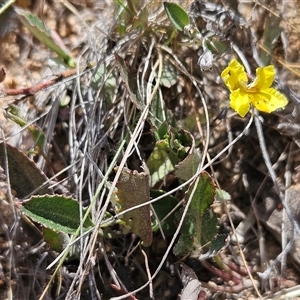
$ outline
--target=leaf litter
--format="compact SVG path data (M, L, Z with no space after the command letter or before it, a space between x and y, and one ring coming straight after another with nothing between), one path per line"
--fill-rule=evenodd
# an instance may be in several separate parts
M270 8L267 2L223 1L202 1L198 0L174 5L145 1L104 1L100 4L92 1L52 4L47 2L42 12L26 3L24 8L41 17L46 24L61 37L68 51L62 53L63 59L76 58L78 68L72 77L59 76L68 68L55 58L55 53L36 39L23 50L20 34L31 36L15 18L1 36L2 49L10 45L15 53L2 55L1 63L5 69L0 91L29 87L59 77L49 85L30 94L3 98L3 107L12 102L26 118L23 124L2 119L8 153L1 152L1 231L1 261L0 286L3 299L11 291L14 299L199 299L277 298L279 290L285 288L280 297L289 297L299 284L297 246L299 214L296 201L299 197L299 142L296 131L298 126L299 58L299 28L292 12L300 9L298 2ZM262 155L261 142L253 123L243 136L227 147L244 129L251 120L250 116L242 119L229 110L226 116L221 111L229 105L229 94L219 77L232 58L239 58L251 77L257 68L271 63L276 69L275 87L290 100L286 109L269 114L260 114L266 148L277 178L274 183ZM66 208L64 201L70 202L78 232L56 237L47 227L44 220L22 216L18 208L25 197L44 182L51 184L56 206ZM205 202L203 185L212 187L210 201ZM43 145L38 144L39 139L30 134L30 128L38 128L37 133L43 137ZM87 213L91 229L86 230L82 222ZM210 135L205 137L205 124L210 124ZM8 11L9 17L19 13L12 7ZM126 179L126 190L122 186L126 173L133 174ZM139 225L128 226L135 218L139 218ZM122 195L117 203L111 200L117 195ZM121 169L117 175L113 170L117 165ZM138 183L138 174L143 176L143 183ZM178 245L185 246L184 251L177 251ZM205 108L210 119L205 119ZM197 211L205 203L205 209ZM213 164L209 162L218 155Z

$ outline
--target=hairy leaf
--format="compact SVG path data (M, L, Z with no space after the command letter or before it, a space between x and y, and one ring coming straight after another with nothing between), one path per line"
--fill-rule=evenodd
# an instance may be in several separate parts
M45 195L43 196L34 196L30 199L23 202L20 208L23 213L32 219L32 220L41 224L45 227L49 228L55 231L68 233L70 234L74 234L80 226L80 208L78 202L70 197L66 197L62 195ZM83 224L83 228L87 229L93 225L93 223L89 217L88 217ZM84 215L84 212L81 214Z
M208 242L216 233L217 223L217 219L213 212L208 210L210 207L214 200L215 194L215 186L210 176L205 172L203 172L200 177L186 215L180 232L181 234L179 239L173 250L175 255L187 253L194 250L200 249L204 242ZM189 188L185 198L187 202L195 185L193 182Z
M127 168L123 168L120 176L116 186L118 190L116 193L116 195L121 206L121 211L134 207L141 204L145 203L150 200L149 177L146 172L142 172L132 171ZM124 214L121 219L131 228L132 232L139 236L142 240L145 247L150 246L152 242L152 232L150 214L150 206L149 204L133 210Z
M17 193L17 197L23 198L31 194L52 194L52 190L47 187L49 184L45 185L48 179L40 169L36 165L36 164L23 153L16 148L8 144L0 143L0 162L5 171L5 165L7 161L8 167L10 182L12 187ZM6 153L7 155L7 160L6 159Z
M195 152L191 153L181 162L177 165L176 164L176 168L175 175L179 178L186 181L190 179L196 172L201 159L201 156L199 152L199 149L196 149Z
M216 214L213 213L212 209L207 209L203 214L202 218L201 233L201 245L205 245L207 243L211 242L217 233L217 218Z

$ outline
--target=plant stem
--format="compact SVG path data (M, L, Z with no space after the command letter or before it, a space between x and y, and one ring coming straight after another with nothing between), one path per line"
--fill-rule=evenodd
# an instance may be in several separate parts
M6 10L13 4L14 4L15 0L10 0L4 4L0 9L0 15Z

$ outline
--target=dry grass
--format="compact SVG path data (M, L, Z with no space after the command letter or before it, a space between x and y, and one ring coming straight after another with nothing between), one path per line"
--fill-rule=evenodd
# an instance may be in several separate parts
M201 32L205 32L209 23L216 39L228 41L231 46L225 52L215 57L212 70L202 71L197 62L202 53L201 46L194 41L190 44L182 42L189 37L179 32L170 38L174 29L159 1L142 1L136 6L138 13L147 5L149 14L147 27L132 29L133 16L127 13L117 1L53 2L48 1L42 11L35 10L51 28L58 33L77 59L77 68L74 76L64 78L53 86L17 102L22 114L30 124L37 124L46 135L47 141L44 149L51 165L40 155L30 155L50 179L56 193L72 195L85 208L89 208L95 227L60 254L50 249L43 239L40 225L30 223L22 217L14 202L20 200L7 183L8 176L2 174L0 201L0 299L112 299L179 299L182 287L179 263L183 262L194 270L208 298L221 299L251 299L271 295L269 299L278 299L273 296L276 291L300 284L298 272L300 260L298 252L299 220L298 206L299 164L298 110L299 72L299 27L293 7L288 4L275 6L267 2L237 1L220 1L217 9L206 15L203 7L190 13L190 17ZM180 219L174 226L175 234L163 238L160 232L154 232L152 246L143 248L137 235L125 232L122 226L114 224L101 236L98 229L107 219L107 213L116 214L111 198L123 167L141 172L143 163L147 161L155 146L155 126L163 120L189 132L195 138L195 147L201 151L201 161L197 167L198 174L205 170L210 173L216 185L230 194L231 201L216 201L213 206L218 219L218 233L228 235L229 244L219 254L232 271L232 263L244 267L245 260L255 281L247 272L237 276L239 283L232 284L232 278L227 280L207 270L198 258L191 255L175 256L172 250L178 239ZM228 107L228 93L219 76L232 57L244 56L254 74L266 47L266 21L267 17L283 29L271 54L270 63L276 66L278 88L287 94L290 102L285 110L255 117L256 126L252 117L241 118ZM31 36L19 23L15 23L10 33L2 37L0 63L6 67L8 75L1 88L26 87L49 80L66 71L65 67L53 63L48 59L54 55ZM2 127L6 142L15 146L25 152L35 147L27 130L3 118ZM180 204L188 185L176 178L173 172L166 172L151 188L169 192ZM128 63L131 77L138 83L144 103L136 103L125 84L115 57L115 52ZM170 87L159 85L159 79L163 64L171 64L178 76ZM153 113L146 104L153 101L152 92L156 88L159 101L164 106L164 114L155 116L157 123L153 127ZM256 127L261 126L266 147L264 154ZM3 107L17 99L13 97L3 97ZM266 165L268 158L271 162L275 179ZM180 1L180 5L187 9L192 1ZM209 264L220 267L216 261L210 258ZM228 13L230 2L235 15ZM248 223L250 229L243 231L242 226ZM126 296L126 292L134 292L136 296ZM295 1L295 8L299 11L300 5ZM280 14L280 24L274 21ZM245 19L233 19L238 15ZM117 173L112 170L119 165ZM213 21L210 25L209 15ZM13 51L7 52L9 46Z

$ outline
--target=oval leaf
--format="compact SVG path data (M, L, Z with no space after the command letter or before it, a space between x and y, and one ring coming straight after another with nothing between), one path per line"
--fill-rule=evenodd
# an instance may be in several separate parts
M80 210L78 202L72 198L67 197L60 195L47 195L43 196L34 196L30 199L23 202L20 208L23 213L32 219L32 220L41 224L45 227L49 228L55 231L68 233L71 234L75 234L76 230L80 227L80 215L79 210ZM88 217L83 224L84 229L86 229L93 225L92 220Z
M132 171L127 168L123 168L122 172L119 178L119 180L116 186L119 191L115 192L121 206L121 211L134 207L138 205L146 202L150 200L149 176L146 172L142 172ZM150 246L152 242L152 232L150 214L150 205L146 205L126 213L122 218L126 225L130 227L132 231L141 238L145 247Z
M214 200L216 187L208 173L202 171L199 181L192 183L189 188L186 194L186 201L188 200L195 184L197 183L196 189L186 215L180 232L181 234L178 241L173 250L174 255L184 254L201 248L201 245L203 245L210 241L217 234L217 217L214 212L209 210L210 207Z
M12 187L17 193L17 198L23 198L31 194L53 194L52 189L48 188L45 183L49 180L46 176L36 165L36 164L23 153L16 148L8 144L0 143L0 162L4 169L7 162L8 167L10 182Z
M169 18L177 29L181 31L184 31L185 25L186 27L189 23L189 17L185 10L180 6L174 3L172 3L164 2L164 7L167 14Z

